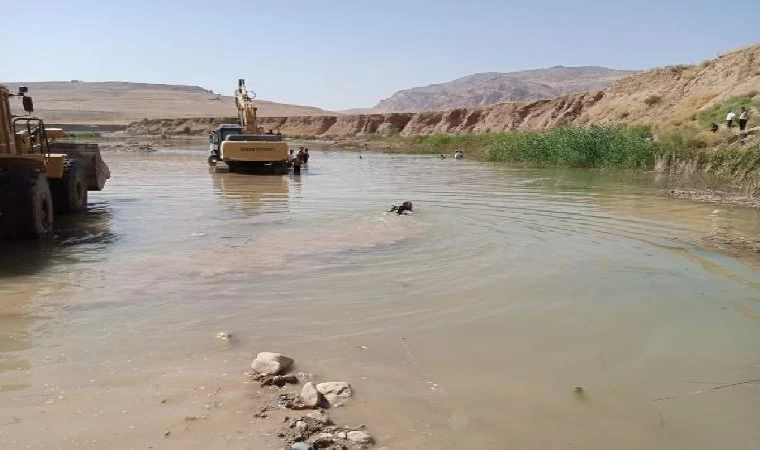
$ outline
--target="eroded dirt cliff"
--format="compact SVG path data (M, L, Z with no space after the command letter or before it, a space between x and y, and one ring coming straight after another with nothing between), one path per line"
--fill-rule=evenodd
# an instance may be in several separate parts
M689 66L673 66L636 73L616 81L607 89L530 102L508 102L480 108L465 108L431 112L327 116L268 117L260 118L260 125L267 129L278 130L287 135L305 135L323 137L359 136L379 133L409 135L443 133L497 132L511 130L540 130L565 125L579 125L593 123L647 123L662 127L677 126L689 119L698 111L731 96L760 90L760 44L723 54L712 60ZM236 117L222 118L145 120L130 125L126 133L134 135L203 135L220 123L236 123Z

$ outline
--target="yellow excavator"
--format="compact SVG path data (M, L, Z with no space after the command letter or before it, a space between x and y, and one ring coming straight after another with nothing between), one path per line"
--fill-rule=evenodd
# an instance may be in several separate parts
M254 94L247 90L244 79L239 79L235 95L239 124L221 124L209 134L209 153L208 162L210 166L217 167L220 162L224 162L230 172L238 172L276 174L285 174L288 169L288 150L287 143L283 142L281 134L265 133L257 127L257 109L253 103Z
M26 87L19 87L18 93L12 93L7 87L0 85L0 239L41 238L51 234L53 229L53 218L55 213L74 213L87 209L88 191L101 191L110 175L108 167L101 159L99 148L96 144L85 144L54 142L65 134L61 128L46 128L42 120L30 115L34 111L33 100ZM25 114L12 115L10 105L10 97L20 97Z

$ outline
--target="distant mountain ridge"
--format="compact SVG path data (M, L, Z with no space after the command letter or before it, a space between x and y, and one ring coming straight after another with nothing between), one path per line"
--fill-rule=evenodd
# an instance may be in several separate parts
M489 133L511 131L538 131L563 126L578 126L616 124L635 124L652 125L655 130L663 131L678 127L702 127L704 135L713 135L697 117L699 113L723 105L727 100L737 97L750 108L750 133L756 125L760 112L753 99L760 98L760 43L719 54L716 58L691 65L678 65L656 68L631 74L613 82L605 89L569 94L551 99L516 102L502 102L494 105L421 112L303 117L274 117L262 119L263 126L281 131L287 135L306 135L329 139L346 137L391 136L410 136L455 133ZM134 135L203 135L223 119L218 118L190 119L143 121L131 124L127 132ZM719 115L725 114L726 110L718 110Z
M123 82L119 81L101 82L71 81L31 82L0 82L15 91L21 84L29 87L29 94L34 98L35 114L49 123L78 124L127 124L140 119L179 118L189 118L213 116L226 117L235 116L237 112L233 96L217 94L210 90L197 86ZM336 114L314 107L279 103L257 99L256 104L260 117L275 116L315 116ZM13 102L14 112L20 112L20 102Z
M596 66L572 67L556 66L549 68L503 73L495 72L477 73L447 82L401 90L363 112L374 113L413 112L434 111L456 108L486 106L509 101L520 101L548 99L579 92L606 88L611 82L635 72Z

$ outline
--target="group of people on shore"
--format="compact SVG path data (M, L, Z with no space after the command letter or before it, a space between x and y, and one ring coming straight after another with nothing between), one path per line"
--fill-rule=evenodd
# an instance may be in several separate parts
M749 117L749 113L745 107L741 107L741 109L738 120L738 123L740 131L745 131L746 127ZM733 123L736 116L732 109L728 111L726 118L726 124L728 128L733 128Z
M738 124L740 133L746 130L747 123L749 119L749 113L745 107L741 107L741 110L738 117ZM732 111L734 110L729 110L726 116L726 126L730 129L734 127L734 121L738 115ZM713 133L717 133L719 129L719 125L712 121L710 128Z

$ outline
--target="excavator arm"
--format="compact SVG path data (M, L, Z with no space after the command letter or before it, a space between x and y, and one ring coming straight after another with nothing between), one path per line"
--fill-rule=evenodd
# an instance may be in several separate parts
M238 79L238 87L235 92L236 105L238 110L238 115L243 134L257 134L257 109L253 104L253 98L256 95L251 96L247 90L244 79Z

